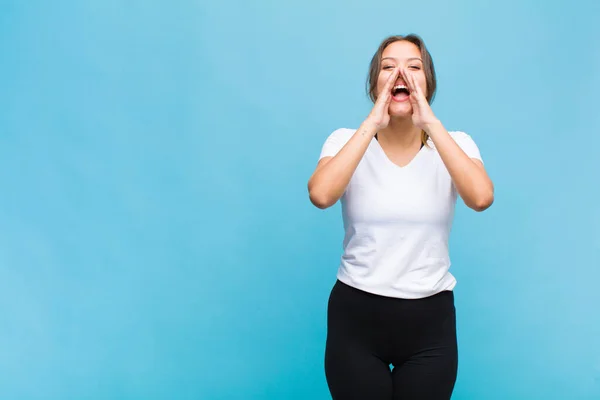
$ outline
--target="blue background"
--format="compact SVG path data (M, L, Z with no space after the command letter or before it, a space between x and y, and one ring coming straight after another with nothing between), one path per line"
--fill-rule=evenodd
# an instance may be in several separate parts
M600 87L600 5L597 1L541 2L533 1L478 2L315 1L302 2L192 1L1 1L0 6L0 399L328 399L323 369L326 304L341 252L342 231L339 205L322 212L309 204L306 186L324 140L337 127L357 127L371 108L363 89L369 60L381 40L389 34L420 33L430 48L438 71L439 91L433 109L448 129L467 131L477 142L496 186L496 203L481 215L459 203L451 243L458 315L460 366L454 399L600 399L600 248L599 173L600 121L597 97Z

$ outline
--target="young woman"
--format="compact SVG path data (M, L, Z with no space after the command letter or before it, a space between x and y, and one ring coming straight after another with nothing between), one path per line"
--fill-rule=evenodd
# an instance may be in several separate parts
M328 326L325 359L325 372L332 399L450 399L456 381L458 360L453 290L457 282L449 271L448 241L457 197L461 197L467 206L477 211L486 210L493 203L494 187L484 168L478 147L468 134L461 132L448 132L429 107L437 88L433 61L422 39L416 35L388 37L383 41L371 61L368 82L369 94L374 103L371 112L358 129L337 129L324 142L318 164L308 183L310 201L322 210L341 200L345 233L343 254L328 306Z

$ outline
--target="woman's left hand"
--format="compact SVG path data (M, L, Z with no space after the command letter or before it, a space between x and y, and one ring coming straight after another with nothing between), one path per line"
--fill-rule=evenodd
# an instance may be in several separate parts
M404 69L401 72L410 92L410 101L413 110L412 117L413 124L420 129L427 131L427 128L433 124L438 124L440 121L436 118L422 90L413 74Z

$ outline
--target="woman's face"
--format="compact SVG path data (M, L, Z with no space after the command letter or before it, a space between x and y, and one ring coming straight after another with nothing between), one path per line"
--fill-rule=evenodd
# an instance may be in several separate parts
M405 41L396 41L386 47L382 54L381 64L377 84L377 93L379 94L384 86L389 76L394 70L395 67L400 66L405 73L412 74L425 95L427 94L427 89L426 78L419 48L411 42ZM392 90L392 100L389 107L390 116L395 117L407 117L412 115L412 107L410 103L408 91L397 87L401 86L408 87L401 74L397 78Z

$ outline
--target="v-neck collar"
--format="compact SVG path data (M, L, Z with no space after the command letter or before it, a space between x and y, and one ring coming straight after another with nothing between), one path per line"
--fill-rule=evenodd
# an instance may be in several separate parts
M377 139L375 137L371 140L374 142L374 146L380 154L385 160L388 164L397 169L403 171L411 167L424 151L426 146L422 144L420 149L406 165L401 166L393 162L388 156Z

